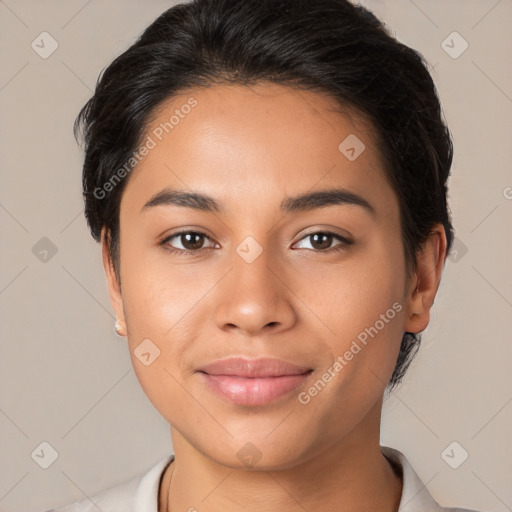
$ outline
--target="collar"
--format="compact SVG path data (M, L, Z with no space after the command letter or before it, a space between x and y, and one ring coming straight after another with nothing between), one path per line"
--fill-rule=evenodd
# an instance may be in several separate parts
M402 494L399 506L399 512L439 512L444 510L433 498L425 485L414 470L403 453L396 449L385 446L381 446L381 452L400 473L401 470L403 482Z
M398 450L387 446L381 446L381 451L397 471L402 473L403 483L402 494L399 507L399 512L440 512L444 510L432 497L428 490L407 460L404 454ZM160 482L163 473L167 467L174 459L174 455L170 455L160 461L143 476L136 491L133 512L158 512L158 497Z

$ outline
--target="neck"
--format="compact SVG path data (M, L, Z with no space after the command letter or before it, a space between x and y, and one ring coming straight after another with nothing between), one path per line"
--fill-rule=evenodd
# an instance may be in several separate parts
M379 449L380 408L368 417L345 437L327 449L308 457L304 456L302 461L292 467L271 471L264 471L232 469L216 462L197 450L176 430L171 428L175 459L166 472L162 481L159 503L159 512L174 512L178 510L223 511L243 510L249 512L260 510L286 512L309 510L343 510L349 512L373 510L377 512L397 512L400 500L403 483ZM168 497L171 505L167 511Z

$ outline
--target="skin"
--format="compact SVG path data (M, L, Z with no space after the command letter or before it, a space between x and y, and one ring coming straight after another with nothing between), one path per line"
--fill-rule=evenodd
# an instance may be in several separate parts
M169 424L176 459L165 472L159 494L159 511L166 511L170 485L170 510L231 511L377 510L389 512L398 510L403 482L380 451L379 438L383 393L394 368L403 331L420 332L426 328L445 260L446 238L442 225L434 226L412 273L406 271L397 196L385 178L371 125L354 111L341 111L329 96L262 82L254 86L224 85L193 89L164 103L148 125L146 136L192 96L199 102L140 162L130 176L120 204L120 285L115 275L103 230L103 259L112 305L127 337L134 370L146 395ZM206 388L197 372L202 365L227 356L276 357L314 369L304 386L266 406L240 407ZM308 404L299 403L297 395L315 383L363 330L371 326L396 302L403 307ZM284 198L329 188L344 188L364 198L375 209L374 214L355 204L340 204L284 214L279 207ZM211 213L174 205L162 205L140 211L154 194L169 186L210 195L223 206L223 212ZM173 254L158 243L183 228L206 233L193 255ZM337 147L350 134L356 134L367 148L355 161L349 161ZM147 337L160 349L160 355L147 367L136 358L133 351ZM322 246L307 236L328 229L355 242L339 251L331 250L342 242L334 238ZM250 235L263 249L258 258L248 264L235 250ZM236 455L248 441L256 446L262 458L249 469ZM166 243L177 249L191 249L179 235Z

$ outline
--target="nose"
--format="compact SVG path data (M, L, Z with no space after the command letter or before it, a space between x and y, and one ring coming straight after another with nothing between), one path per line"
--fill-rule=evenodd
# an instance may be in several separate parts
M272 261L270 251L263 250L261 254L253 261L249 263L235 253L233 257L233 264L230 271L217 287L215 301L216 306L214 314L216 325L224 331L238 331L247 335L254 335L280 332L291 328L297 320L293 302L293 293L286 282L287 278L285 271L276 267L276 263Z

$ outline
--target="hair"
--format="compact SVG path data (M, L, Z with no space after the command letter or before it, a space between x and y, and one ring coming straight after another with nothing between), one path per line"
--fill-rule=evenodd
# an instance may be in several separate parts
M375 132L385 174L398 199L407 272L416 268L416 255L428 238L435 223L442 223L447 237L447 255L453 239L453 229L447 204L447 183L453 155L453 148L450 133L444 121L436 88L421 54L396 40L382 23L368 9L345 0L194 0L171 7L149 25L133 44L101 72L92 98L83 106L75 121L74 132L77 142L80 135L84 144L83 191L85 214L92 236L99 242L104 227L114 270L120 283L119 234L119 210L122 193L130 176L107 189L104 185L112 181L141 144L147 125L163 102L191 88L225 84L251 85L261 81L327 94L342 107L349 107L369 120ZM389 391L399 384L419 347L422 335L404 332L395 369L388 384Z

